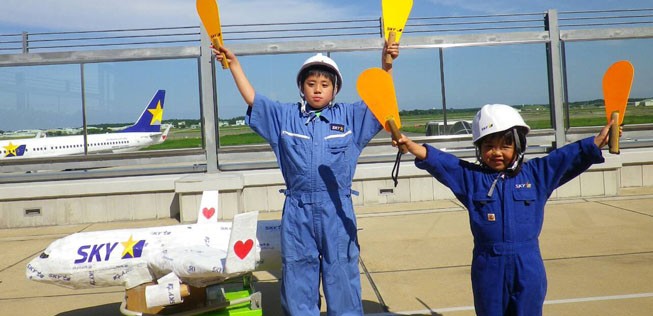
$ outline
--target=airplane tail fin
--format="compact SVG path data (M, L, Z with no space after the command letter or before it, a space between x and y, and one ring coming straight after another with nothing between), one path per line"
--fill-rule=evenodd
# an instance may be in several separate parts
M213 223L217 222L218 217L218 202L219 204L218 195L218 191L204 191L202 195L197 217L197 224L209 223Z
M225 267L225 271L229 274L243 272L252 271L256 268L257 252L256 237L258 212L248 212L235 215L233 221L226 260Z
M131 126L121 131L124 132L151 132L153 133L160 132L160 129L163 117L163 111L165 95L165 90L158 90L153 97L148 105L144 110L136 122Z

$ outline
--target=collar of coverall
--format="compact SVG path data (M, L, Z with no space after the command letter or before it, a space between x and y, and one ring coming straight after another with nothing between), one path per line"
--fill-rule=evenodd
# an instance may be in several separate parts
M307 104L303 105L300 106L302 106L301 113L302 117L306 117L310 119L314 116L318 116L324 119L325 121L330 122L332 117L332 113L331 108L335 105L331 104L326 106L320 110L314 110Z

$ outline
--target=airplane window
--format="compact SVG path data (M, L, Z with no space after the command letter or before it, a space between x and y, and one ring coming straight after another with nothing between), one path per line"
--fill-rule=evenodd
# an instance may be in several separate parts
M43 259L45 259L49 257L49 255L44 252L39 256L39 257Z

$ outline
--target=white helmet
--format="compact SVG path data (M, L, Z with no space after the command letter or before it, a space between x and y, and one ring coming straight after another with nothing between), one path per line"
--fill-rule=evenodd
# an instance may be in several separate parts
M319 53L305 60L297 74L297 86L301 92L302 86L301 78L303 72L308 68L314 66L323 66L331 69L335 73L336 77L336 82L334 82L334 86L336 89L334 94L338 93L342 86L342 76L336 63L330 58L320 53Z
M472 126L473 142L475 144L481 139L486 136L494 133L508 130L514 127L521 127L525 136L530 131L530 127L525 123L519 112L510 106L503 104L486 104L479 110L473 120Z

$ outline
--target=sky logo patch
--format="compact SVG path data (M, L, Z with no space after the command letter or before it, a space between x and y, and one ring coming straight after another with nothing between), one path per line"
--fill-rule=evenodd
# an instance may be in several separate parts
M330 128L333 132L334 131L344 132L344 125L340 124L330 124Z

